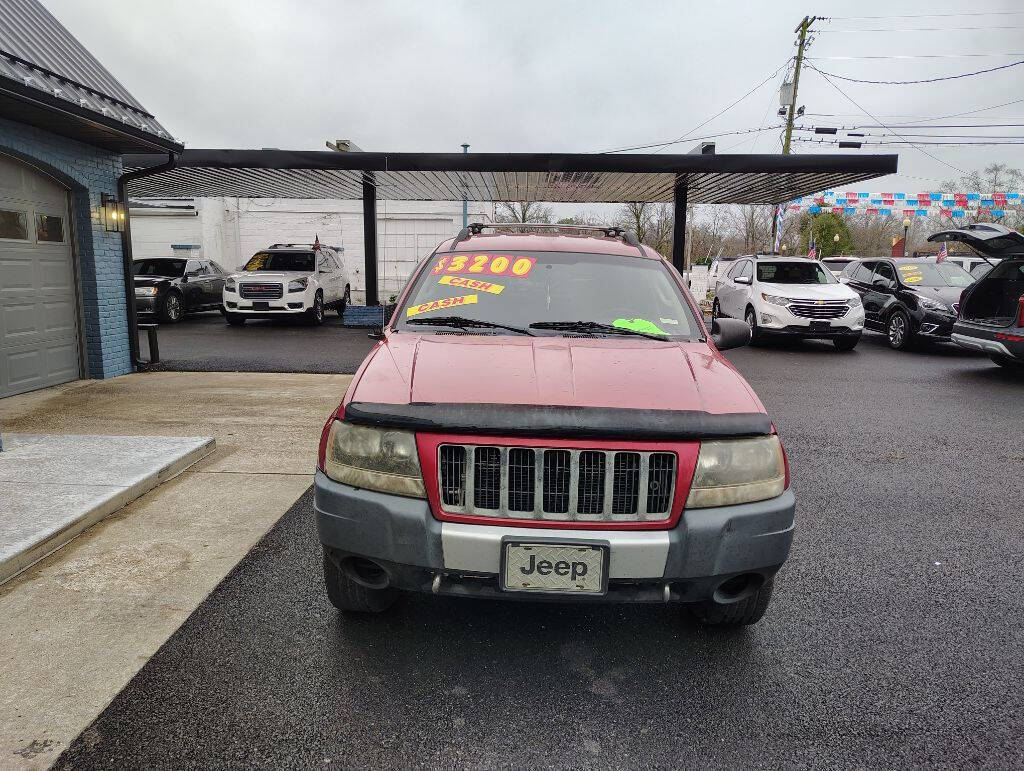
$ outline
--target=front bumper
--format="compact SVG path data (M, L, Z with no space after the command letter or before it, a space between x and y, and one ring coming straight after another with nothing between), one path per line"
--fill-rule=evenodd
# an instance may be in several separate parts
M767 579L776 572L788 556L793 537L795 500L791 490L772 500L735 506L685 511L675 529L659 531L600 531L543 529L441 522L434 517L427 501L367 491L342 484L316 472L314 506L319 537L329 555L338 561L355 556L375 560L388 574L391 587L449 595L541 600L659 602L670 601L692 602L711 598L720 583L737 574L756 573ZM610 544L609 589L605 596L505 593L498 588L501 541L506 535L521 539L595 540Z
M857 306L849 310L841 317L826 320L828 325L828 329L812 329L811 324L819 320L794 315L788 308L764 303L757 311L759 333L801 337L811 339L829 338L848 336L860 336L864 327L864 312L862 306Z
M158 308L157 302L159 297L155 296L137 296L135 298L135 305L136 313L141 314L149 314L156 313Z
M921 337L941 341L946 341L950 340L956 317L948 314L942 314L931 311L926 311L917 322L916 334Z
M224 294L223 301L223 307L228 313L265 317L292 314L304 314L311 306L311 302L307 302L303 294L299 293L291 295L285 294L282 298L262 301L241 298L236 294Z

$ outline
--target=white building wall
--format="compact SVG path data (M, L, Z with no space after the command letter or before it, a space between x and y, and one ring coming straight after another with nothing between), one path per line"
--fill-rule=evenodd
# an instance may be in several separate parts
M164 213L172 210L161 210L159 215L138 207L130 209L133 252L135 258L170 254L171 243L195 243L201 245L201 255L233 270L244 264L252 254L274 243L309 243L318 236L322 244L343 247L353 291L361 293L365 290L362 209L360 200L206 198L193 201L199 215ZM383 301L400 291L414 266L441 241L458 233L462 225L462 202L377 201L378 226L379 292ZM469 221L492 221L493 205L470 202ZM192 201L165 200L149 202L181 205Z

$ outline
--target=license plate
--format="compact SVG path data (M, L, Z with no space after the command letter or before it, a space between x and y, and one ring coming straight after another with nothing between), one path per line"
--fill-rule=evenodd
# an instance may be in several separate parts
M561 543L505 541L503 545L501 577L501 588L506 591L515 592L602 594L607 591L607 580L609 557L609 547L604 545Z
M270 306L269 302L265 301L254 301L252 305L254 310L269 310Z
M810 329L813 331L829 331L831 328L830 322L812 321L810 324Z

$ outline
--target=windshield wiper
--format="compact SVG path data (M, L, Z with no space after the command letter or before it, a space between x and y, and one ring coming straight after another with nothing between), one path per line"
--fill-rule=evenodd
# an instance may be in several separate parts
M444 316L440 317L431 317L419 319L410 319L405 323L412 324L432 325L439 326L452 326L465 329L472 328L485 328L502 329L530 336L535 336L528 329L487 321L458 316Z
M552 321L530 323L529 328L536 329L577 332L595 332L611 334L637 336L655 340L666 341L667 336L653 334L593 321Z

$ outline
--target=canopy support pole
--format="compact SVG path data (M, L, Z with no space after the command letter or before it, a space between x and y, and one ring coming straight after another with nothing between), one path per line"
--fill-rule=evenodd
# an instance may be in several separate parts
M677 174L674 186L674 214L672 252L672 265L682 274L686 268L686 221L688 190L688 174Z
M363 172L362 184L363 219L364 239L364 267L366 306L379 306L378 287L378 263L377 234L376 195L375 175L371 172Z

